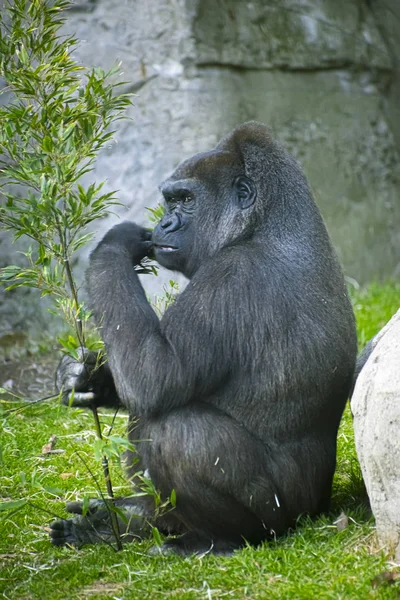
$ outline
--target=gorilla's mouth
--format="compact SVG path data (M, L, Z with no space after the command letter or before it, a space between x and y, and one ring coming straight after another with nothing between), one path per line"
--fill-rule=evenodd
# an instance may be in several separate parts
M160 245L156 245L155 248L157 251L168 252L173 252L178 250L179 249L173 246Z

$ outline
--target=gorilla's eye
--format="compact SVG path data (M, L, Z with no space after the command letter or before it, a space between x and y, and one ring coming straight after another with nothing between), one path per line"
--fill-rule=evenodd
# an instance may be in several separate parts
M193 198L191 195L187 195L183 197L182 201L185 205L186 204L190 202L194 199Z
M172 207L176 206L177 202L176 198L171 196L166 196L165 199L166 202L169 207Z

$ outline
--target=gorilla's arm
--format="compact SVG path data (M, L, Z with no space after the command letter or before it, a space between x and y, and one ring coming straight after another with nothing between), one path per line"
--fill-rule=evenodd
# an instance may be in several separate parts
M110 367L118 395L122 403L137 415L166 411L173 407L185 404L200 391L203 396L224 377L226 368L220 353L213 350L218 347L218 324L213 325L218 318L215 312L215 289L213 296L214 315L210 307L204 305L208 295L202 290L202 306L198 309L203 312L209 324L211 315L213 344L208 343L207 331L200 335L194 321L196 291L187 288L160 322L149 303L134 267L142 253L139 248L129 250L119 235L115 235L111 240L106 237L92 254L87 275L90 305L101 328ZM113 228L116 230L126 224Z

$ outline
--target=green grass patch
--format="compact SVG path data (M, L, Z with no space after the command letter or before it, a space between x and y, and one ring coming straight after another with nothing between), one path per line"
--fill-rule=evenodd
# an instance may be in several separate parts
M399 598L400 583L372 585L372 580L381 573L393 569L378 545L374 533L374 522L366 505L356 457L350 410L346 410L339 433L337 474L335 478L332 513L316 520L303 519L294 533L258 548L245 548L229 558L209 556L186 558L146 555L152 541L126 545L120 554L108 546L88 547L80 551L51 547L46 528L54 518L66 516L64 502L88 495L97 495L96 485L83 462L95 472L102 487L101 467L93 458L94 433L91 415L80 410L68 409L55 402L27 406L20 411L6 412L17 405L10 403L1 403L1 434L0 494L3 501L24 500L28 503L18 510L0 513L0 593L7 599L99 599L106 598L137 599L178 598L182 600L229 598L246 599L334 599ZM352 300L357 319L360 346L376 333L400 306L400 285L388 285L352 292ZM128 488L120 465L112 462L112 475L116 494L123 494ZM56 450L65 451L58 454L42 454L42 449L52 435L57 435ZM118 415L114 433L123 435L126 425L126 416ZM334 522L343 511L349 523L341 530ZM111 414L101 420L111 422Z

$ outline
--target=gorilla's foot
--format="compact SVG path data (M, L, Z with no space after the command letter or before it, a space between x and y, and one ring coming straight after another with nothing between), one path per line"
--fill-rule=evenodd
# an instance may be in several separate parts
M63 546L70 545L78 548L87 544L110 543L115 539L111 525L111 521L109 512L102 501L96 500L90 500L89 507L85 515L82 515L83 509L83 502L77 502L67 503L66 509L69 513L80 515L70 519L63 519L52 523L50 534L52 544L58 546Z
M66 510L71 513L79 515L70 519L64 519L56 521L51 524L50 538L53 545L58 546L72 546L79 548L87 544L96 544L103 543L112 545L115 541L115 535L111 523L110 511L114 508L107 508L104 502L100 500L90 500L89 508L83 517L83 502L77 502L67 503ZM115 502L118 509L118 526L122 540L129 542L142 537L146 529L146 522L141 506L123 499L119 499Z

